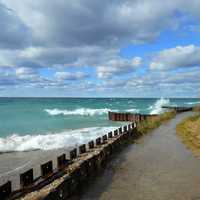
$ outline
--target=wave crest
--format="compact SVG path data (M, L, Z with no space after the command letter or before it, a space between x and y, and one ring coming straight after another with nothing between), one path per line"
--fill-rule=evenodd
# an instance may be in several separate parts
M164 112L166 110L161 107L164 106L170 105L170 101L169 99L161 98L157 100L153 105L149 107L150 113L151 114L160 114Z
M40 149L41 150L47 150L72 147L88 142L88 141L107 133L117 128L115 127L93 127L89 128L86 128L73 130L63 131L65 132L51 134L51 133L43 135L28 135L22 136L15 134L6 138L0 138L0 152L26 151L36 150Z
M195 104L200 104L200 101L195 101L197 102L188 102L184 104L192 105Z
M133 109L127 109L126 112L128 112L139 113L140 110L135 108L131 108Z
M109 111L111 110L107 108L99 109L83 108L81 108L73 110L63 110L55 108L56 109L45 109L45 110L48 114L52 116L59 115L81 115L86 116L84 115L89 116L100 115L108 113L108 111Z

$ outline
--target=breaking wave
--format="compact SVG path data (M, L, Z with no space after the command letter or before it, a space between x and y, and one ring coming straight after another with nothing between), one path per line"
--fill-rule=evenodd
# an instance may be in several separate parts
M121 111L119 110L112 110L107 108L97 109L83 108L72 110L63 110L55 108L56 109L45 109L44 111L48 113L48 114L52 116L61 115L77 115L88 116L101 115L106 114L110 111L116 112L120 111L118 112L131 112L138 113L139 111L139 109L134 108Z
M156 101L153 105L149 107L150 113L151 114L159 114L165 111L166 110L161 107L164 106L170 105L170 101L169 99L161 98L160 99Z
M107 108L99 109L83 108L81 108L73 110L63 110L55 108L56 109L45 109L45 110L48 114L52 116L59 115L77 115L90 116L99 115L106 114L111 110Z
M73 147L87 142L90 140L94 139L113 130L118 127L93 127L89 128L86 128L73 130L69 130L59 133L51 133L43 135L28 135L22 136L15 134L6 138L0 138L0 152L6 152L23 151L42 150L47 150L65 148Z
M127 109L126 112L139 113L140 110L135 108L131 108L133 109Z
M200 101L195 101L197 102L188 102L184 104L192 105L196 104L200 104Z

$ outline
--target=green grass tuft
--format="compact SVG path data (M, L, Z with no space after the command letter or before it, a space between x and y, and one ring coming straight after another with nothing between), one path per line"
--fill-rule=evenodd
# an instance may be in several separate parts
M162 124L175 117L176 113L173 111L171 112L166 112L162 114L155 117L153 117L150 119L144 121L138 125L138 132L141 134L145 134L150 131L154 129L159 127Z

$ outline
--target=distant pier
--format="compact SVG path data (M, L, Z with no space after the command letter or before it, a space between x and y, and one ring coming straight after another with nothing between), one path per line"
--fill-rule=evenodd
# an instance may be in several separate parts
M174 110L178 113L182 112L191 111L193 110L193 107L185 107L171 106L162 106L162 108L173 110Z

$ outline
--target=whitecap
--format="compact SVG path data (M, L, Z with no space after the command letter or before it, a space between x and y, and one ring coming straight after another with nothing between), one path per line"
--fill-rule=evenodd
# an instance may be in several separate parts
M73 147L87 142L90 140L95 139L95 138L103 135L117 128L118 127L93 127L89 128L85 128L73 130L67 130L63 132L57 133L52 133L33 135L29 135L21 136L17 134L14 134L5 138L0 138L0 152L26 151L36 150L40 149L41 150L47 150Z
M139 109L133 108L131 109L127 109L126 112L139 113L141 111Z
M110 109L106 108L99 109L83 108L76 109L72 110L63 110L55 108L56 109L45 109L45 113L46 111L49 115L53 116L58 115L76 115L89 116L100 115L107 114Z
M200 104L200 101L195 101L197 102L187 102L184 104L192 105L196 104Z
M149 107L150 113L151 114L160 114L164 112L166 110L161 107L165 106L170 105L170 101L169 99L161 98L157 100L153 105Z

